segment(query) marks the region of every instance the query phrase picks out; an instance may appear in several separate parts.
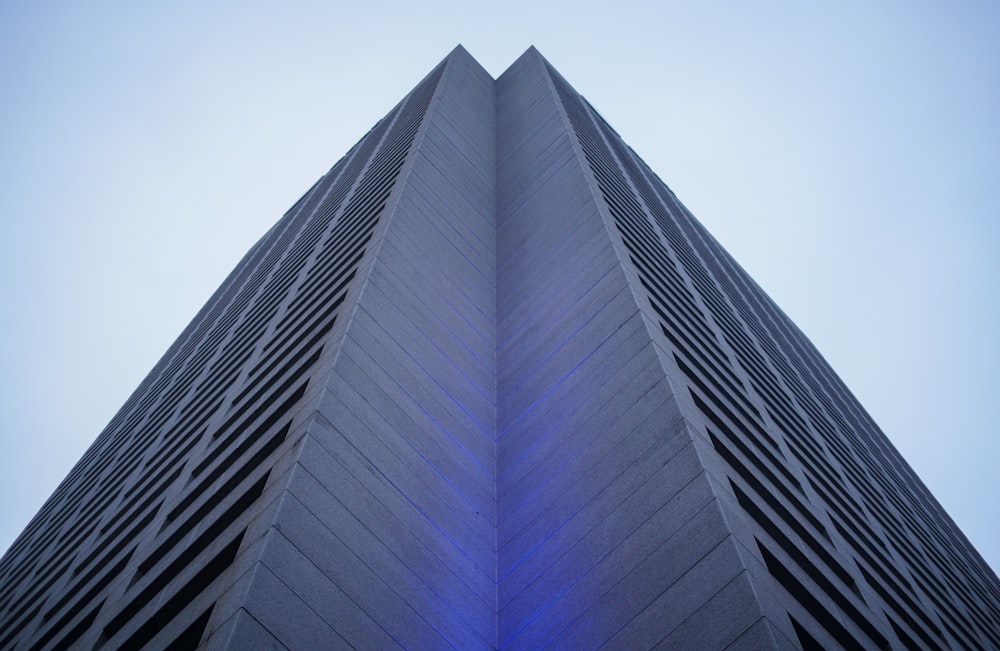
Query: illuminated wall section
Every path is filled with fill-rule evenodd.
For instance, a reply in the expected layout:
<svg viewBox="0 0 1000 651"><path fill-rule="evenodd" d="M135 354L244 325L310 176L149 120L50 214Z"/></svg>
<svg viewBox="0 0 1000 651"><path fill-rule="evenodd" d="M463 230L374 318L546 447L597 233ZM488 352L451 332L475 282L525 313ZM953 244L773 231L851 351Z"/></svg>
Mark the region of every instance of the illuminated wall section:
<svg viewBox="0 0 1000 651"><path fill-rule="evenodd" d="M494 468L494 151L493 79L462 49L447 59L422 123L413 121L414 141L394 183L385 213L374 230L369 253L360 266L357 300L345 315L344 330L305 428L281 502L230 630L217 633L218 642L232 648L258 648L265 641L290 648L493 648L495 633L494 533L495 529ZM402 143L389 151L406 154Z"/></svg>
<svg viewBox="0 0 1000 651"><path fill-rule="evenodd" d="M644 314L622 259L622 250L542 58L529 51L497 81L498 401L498 637L503 648L541 648L553 642L571 649L606 643L639 649L661 642L680 648L722 648L761 618L738 550L731 536L650 331L656 325ZM715 621L709 637L695 637L682 624L701 617L695 633L705 635L705 621ZM666 612L655 603L671 604Z"/></svg>

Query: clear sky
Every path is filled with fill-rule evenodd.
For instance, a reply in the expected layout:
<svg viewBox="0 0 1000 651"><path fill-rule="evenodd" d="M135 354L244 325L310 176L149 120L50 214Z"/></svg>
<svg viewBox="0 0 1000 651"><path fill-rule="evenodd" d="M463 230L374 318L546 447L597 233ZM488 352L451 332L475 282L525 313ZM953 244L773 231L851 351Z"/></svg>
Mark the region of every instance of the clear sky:
<svg viewBox="0 0 1000 651"><path fill-rule="evenodd" d="M809 336L993 567L1000 567L1000 439L997 435L1000 198L1000 6L995 2L848 1L832 2L472 2L205 2L133 3L94 1L0 3L0 423L0 549L5 549L249 246L378 119L459 42L496 76L533 43L625 138Z"/></svg>

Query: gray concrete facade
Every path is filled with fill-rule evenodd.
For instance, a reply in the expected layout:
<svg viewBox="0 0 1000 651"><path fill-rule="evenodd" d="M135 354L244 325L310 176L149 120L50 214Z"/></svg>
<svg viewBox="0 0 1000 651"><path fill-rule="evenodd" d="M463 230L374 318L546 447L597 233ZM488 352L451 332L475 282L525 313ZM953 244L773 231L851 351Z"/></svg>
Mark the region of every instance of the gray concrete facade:
<svg viewBox="0 0 1000 651"><path fill-rule="evenodd" d="M880 648L1000 648L1000 583L818 353L604 120L532 47L496 80L459 46L322 177L254 247L157 365L0 562L0 648L422 649L649 648L707 649Z"/></svg>

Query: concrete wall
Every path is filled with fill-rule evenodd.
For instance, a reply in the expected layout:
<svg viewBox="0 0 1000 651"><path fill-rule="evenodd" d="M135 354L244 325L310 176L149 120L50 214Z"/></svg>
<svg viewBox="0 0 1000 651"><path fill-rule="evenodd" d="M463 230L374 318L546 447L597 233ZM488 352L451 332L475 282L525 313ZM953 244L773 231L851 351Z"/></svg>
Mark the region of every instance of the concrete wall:
<svg viewBox="0 0 1000 651"><path fill-rule="evenodd" d="M289 648L315 648L349 644L357 648L493 648L495 635L494 542L495 523L494 474L494 320L495 299L493 79L462 49L451 55L395 190L390 210L377 229L358 298L307 432L282 505L262 555L259 581L247 593L275 591L286 595L281 609L262 602L246 606L248 616L232 635L231 644L254 638L252 618ZM300 626L288 624L305 613L311 621Z"/></svg>
<svg viewBox="0 0 1000 651"><path fill-rule="evenodd" d="M541 57L531 50L497 80L498 415L498 637L501 648L539 648L553 643L564 648L591 648L606 642L621 648L697 644L702 648L721 647L741 634L760 617L748 579L666 375L614 241L615 234Z"/></svg>

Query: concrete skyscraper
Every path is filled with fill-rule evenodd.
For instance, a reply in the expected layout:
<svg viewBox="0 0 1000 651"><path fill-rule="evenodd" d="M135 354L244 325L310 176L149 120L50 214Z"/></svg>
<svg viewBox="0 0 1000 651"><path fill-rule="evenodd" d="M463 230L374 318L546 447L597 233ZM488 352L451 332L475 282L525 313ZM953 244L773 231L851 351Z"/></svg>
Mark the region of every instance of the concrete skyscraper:
<svg viewBox="0 0 1000 651"><path fill-rule="evenodd" d="M0 561L0 649L93 648L567 648L1000 648L1000 582L815 349L591 106L532 48L496 80L459 47L378 123L262 237L183 332Z"/></svg>

